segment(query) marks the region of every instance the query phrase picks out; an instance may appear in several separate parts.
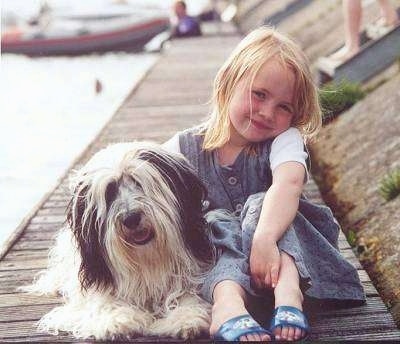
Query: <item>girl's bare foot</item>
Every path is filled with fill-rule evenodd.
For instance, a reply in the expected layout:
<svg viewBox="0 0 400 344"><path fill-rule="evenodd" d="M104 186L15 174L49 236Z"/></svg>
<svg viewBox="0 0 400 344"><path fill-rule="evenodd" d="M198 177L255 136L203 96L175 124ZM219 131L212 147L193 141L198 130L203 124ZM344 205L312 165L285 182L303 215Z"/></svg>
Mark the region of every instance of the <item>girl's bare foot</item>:
<svg viewBox="0 0 400 344"><path fill-rule="evenodd" d="M242 295L236 292L236 288L231 281L222 281L214 290L214 304L212 308L212 322L210 328L210 335L213 336L225 322L238 316L248 314ZM255 333L253 334L248 334L240 337L240 341L270 341L271 337L263 333ZM225 283L225 288L220 288L221 283ZM226 282L231 282L233 285L227 285Z"/></svg>
<svg viewBox="0 0 400 344"><path fill-rule="evenodd" d="M278 283L274 291L275 299L275 308L282 306L292 306L302 311L303 295L299 286L299 274L292 258L284 252L281 252L281 268ZM273 331L276 340L287 340L289 341L298 340L305 336L305 332L297 327L285 326L277 327Z"/></svg>
<svg viewBox="0 0 400 344"><path fill-rule="evenodd" d="M378 39L396 27L400 24L400 22L397 16L397 15L386 18L382 17L378 19L378 20L366 26L366 33L369 38L374 39Z"/></svg>
<svg viewBox="0 0 400 344"><path fill-rule="evenodd" d="M348 60L357 54L360 50L360 48L356 46L357 47L348 47L345 45L337 51L328 57L332 61L340 63Z"/></svg>

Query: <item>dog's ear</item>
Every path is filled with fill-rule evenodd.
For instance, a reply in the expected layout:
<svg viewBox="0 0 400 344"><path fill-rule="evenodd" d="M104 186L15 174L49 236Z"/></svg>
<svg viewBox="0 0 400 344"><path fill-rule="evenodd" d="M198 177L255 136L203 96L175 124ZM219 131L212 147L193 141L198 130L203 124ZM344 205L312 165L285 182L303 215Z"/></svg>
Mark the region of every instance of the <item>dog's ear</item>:
<svg viewBox="0 0 400 344"><path fill-rule="evenodd" d="M159 172L179 203L180 217L182 221L182 225L184 242L189 251L197 258L203 261L209 261L212 256L211 244L209 238L202 211L203 201L206 197L207 192L205 186L197 176L193 168L185 158L172 157L169 155L150 150L147 150L140 153L140 159L149 161Z"/></svg>
<svg viewBox="0 0 400 344"><path fill-rule="evenodd" d="M106 249L104 246L104 230L98 226L96 202L90 202L90 186L79 184L76 188L73 196L67 208L67 220L76 240L81 258L81 263L79 271L79 279L82 288L86 290L92 287L96 289L106 288L114 286L114 282L110 271L106 262ZM115 185L112 186L108 185L105 196L107 203L108 210L108 198L114 198ZM88 209L89 205L93 208Z"/></svg>
<svg viewBox="0 0 400 344"><path fill-rule="evenodd" d="M193 255L198 259L205 262L210 260L212 256L211 244L208 233L202 210L204 201L207 193L204 185L196 175L192 167L185 160L184 168L178 170L180 175L176 183L176 190L175 195L180 205L182 222L183 222L183 236L185 244Z"/></svg>

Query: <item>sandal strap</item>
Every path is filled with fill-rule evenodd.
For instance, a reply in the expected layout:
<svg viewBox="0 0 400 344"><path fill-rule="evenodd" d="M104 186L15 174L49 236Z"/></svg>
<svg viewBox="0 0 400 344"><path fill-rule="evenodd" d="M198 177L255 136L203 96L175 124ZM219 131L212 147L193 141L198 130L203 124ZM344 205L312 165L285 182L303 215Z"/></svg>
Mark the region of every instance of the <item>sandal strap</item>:
<svg viewBox="0 0 400 344"><path fill-rule="evenodd" d="M259 333L268 334L272 338L272 333L262 327L249 315L242 315L233 318L223 323L217 332L213 337L214 340L233 341L237 341L242 336L248 334L252 334Z"/></svg>
<svg viewBox="0 0 400 344"><path fill-rule="evenodd" d="M299 328L303 330L307 333L309 332L309 325L307 320L303 312L295 307L289 306L280 306L275 309L271 322L270 331L279 326L288 326L295 327Z"/></svg>

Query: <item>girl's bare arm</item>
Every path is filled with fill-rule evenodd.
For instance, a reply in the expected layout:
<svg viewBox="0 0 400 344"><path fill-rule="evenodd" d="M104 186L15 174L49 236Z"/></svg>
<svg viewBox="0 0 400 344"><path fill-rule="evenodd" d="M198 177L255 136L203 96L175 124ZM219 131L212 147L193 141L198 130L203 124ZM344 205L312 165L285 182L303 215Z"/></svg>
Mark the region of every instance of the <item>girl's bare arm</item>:
<svg viewBox="0 0 400 344"><path fill-rule="evenodd" d="M276 167L273 173L273 182L271 186L268 190L264 199L260 216L256 231L253 239L250 260L251 273L254 281L259 288L275 286L278 280L280 261L280 255L276 244L293 221L298 209L299 199L303 189L305 173L305 169L303 165L297 162L286 162Z"/></svg>

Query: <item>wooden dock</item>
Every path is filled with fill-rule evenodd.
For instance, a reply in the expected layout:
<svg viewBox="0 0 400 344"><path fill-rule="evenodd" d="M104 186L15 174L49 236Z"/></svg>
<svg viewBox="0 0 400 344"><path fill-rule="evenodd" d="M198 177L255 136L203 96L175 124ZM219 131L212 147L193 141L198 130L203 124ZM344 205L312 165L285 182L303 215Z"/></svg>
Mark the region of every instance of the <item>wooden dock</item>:
<svg viewBox="0 0 400 344"><path fill-rule="evenodd" d="M64 213L69 198L67 183L69 172L86 162L93 153L110 143L138 139L154 140L162 143L178 130L191 126L199 122L207 115L209 108L207 104L210 94L213 78L218 68L241 37L230 34L225 36L212 35L203 37L173 41L155 65L122 104L115 114L89 146L73 164L54 190L45 196L30 217L26 219L16 231L16 236L4 251L0 263L0 341L32 341L41 342L74 341L70 335L51 336L36 331L36 321L61 301L56 297L39 297L16 292L16 287L30 283L35 274L46 266L48 248L54 243L54 235L63 224L65 218ZM341 236L340 247L343 254L357 269L367 295L367 302L364 306L342 309L316 309L310 316L311 331L310 340L400 340L400 332L367 275L354 255L345 238ZM312 181L307 187L307 195L316 201L320 201L319 191ZM154 340L154 338L140 338L136 340L145 341Z"/></svg>

